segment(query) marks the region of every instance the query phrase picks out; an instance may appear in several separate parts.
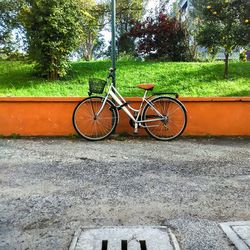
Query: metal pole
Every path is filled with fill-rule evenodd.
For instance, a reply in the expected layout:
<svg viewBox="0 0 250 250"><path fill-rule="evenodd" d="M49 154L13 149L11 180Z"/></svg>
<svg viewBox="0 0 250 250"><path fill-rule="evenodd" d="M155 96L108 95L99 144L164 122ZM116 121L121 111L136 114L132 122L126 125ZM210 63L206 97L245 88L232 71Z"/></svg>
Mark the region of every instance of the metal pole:
<svg viewBox="0 0 250 250"><path fill-rule="evenodd" d="M116 84L116 0L112 0L112 4L111 8L112 12L112 45L111 43L112 47L112 68L114 69L113 74L113 81L114 87Z"/></svg>

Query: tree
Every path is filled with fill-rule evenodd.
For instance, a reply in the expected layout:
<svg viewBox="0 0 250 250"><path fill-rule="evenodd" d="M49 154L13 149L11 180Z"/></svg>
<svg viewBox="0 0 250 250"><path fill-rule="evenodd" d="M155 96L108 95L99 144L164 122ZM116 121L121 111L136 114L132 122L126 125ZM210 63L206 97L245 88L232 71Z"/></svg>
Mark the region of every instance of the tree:
<svg viewBox="0 0 250 250"><path fill-rule="evenodd" d="M3 0L1 1L0 2L0 54L5 54L3 55L9 56L16 48L12 38L13 37L12 33L14 29L18 29L19 28L18 15L18 10L23 2L21 0L17 1L18 0Z"/></svg>
<svg viewBox="0 0 250 250"><path fill-rule="evenodd" d="M198 31L197 40L199 44L205 47L210 51L217 51L221 46L224 50L225 58L225 62L224 77L228 79L229 57L233 50L241 46L243 47L249 44L250 38L250 20L249 16L250 10L250 4L249 0L219 0L215 1L207 0L199 0L198 2L194 1L195 10L200 13L200 17L201 21L200 26Z"/></svg>
<svg viewBox="0 0 250 250"><path fill-rule="evenodd" d="M104 17L107 10L107 5L104 3L96 3L96 1L92 0L78 0L81 14L81 24L83 32L82 32L80 49L79 50L81 54L82 52L82 57L87 61L91 60L93 56L93 50L95 46L97 37L99 32L104 26Z"/></svg>
<svg viewBox="0 0 250 250"><path fill-rule="evenodd" d="M26 4L22 9L20 13L20 18L27 34L27 38L29 46L28 47L30 57L37 63L37 68L41 75L45 76L49 79L55 80L67 73L68 65L68 56L79 44L80 38L82 31L79 19L80 14L76 0L26 0Z"/></svg>
<svg viewBox="0 0 250 250"><path fill-rule="evenodd" d="M111 50L109 51L107 51L107 50L104 37L103 35L99 33L96 39L96 41L93 48L93 55L95 59L99 59L103 58L110 57Z"/></svg>
<svg viewBox="0 0 250 250"><path fill-rule="evenodd" d="M185 32L180 22L179 22L174 18L170 18L166 15L161 12L156 19L152 18L147 18L147 20L143 22L139 22L135 23L131 31L128 35L130 37L136 37L138 40L137 49L137 53L142 55L147 56L152 59L162 59L174 61L185 61L189 60L188 43Z"/></svg>
<svg viewBox="0 0 250 250"><path fill-rule="evenodd" d="M142 17L143 5L142 7L143 1L141 0L119 0L121 1L117 1L117 28L118 32L120 35L125 33L129 31L131 26L131 21L134 20L138 20Z"/></svg>
<svg viewBox="0 0 250 250"><path fill-rule="evenodd" d="M117 1L117 41L118 53L129 53L133 52L135 48L134 45L134 39L125 35L127 33L131 30L133 22L140 20L143 14L143 0L119 0L121 1Z"/></svg>
<svg viewBox="0 0 250 250"><path fill-rule="evenodd" d="M134 56L135 56L135 44L136 36L132 36L128 35L130 33L124 33L123 35L122 33L118 41L119 52L122 53L128 54Z"/></svg>
<svg viewBox="0 0 250 250"><path fill-rule="evenodd" d="M101 41L98 39L100 31L105 28L106 24L110 24L109 20L111 19L110 0L105 0L101 2L97 3L92 0L77 0L80 2L79 7L83 10L81 13L84 18L84 22L82 22L83 34L79 51L83 54L83 58L88 61L92 59L94 49L96 53L99 46L95 45ZM118 52L129 52L134 49L133 43L129 44L133 47L127 50L127 46L124 47L122 42L125 41L120 39L123 35L125 33L129 31L131 27L131 20L138 20L142 15L142 4L143 0L121 0L117 2L117 40L117 44ZM126 46L128 44L125 42ZM99 54L103 54L102 52Z"/></svg>

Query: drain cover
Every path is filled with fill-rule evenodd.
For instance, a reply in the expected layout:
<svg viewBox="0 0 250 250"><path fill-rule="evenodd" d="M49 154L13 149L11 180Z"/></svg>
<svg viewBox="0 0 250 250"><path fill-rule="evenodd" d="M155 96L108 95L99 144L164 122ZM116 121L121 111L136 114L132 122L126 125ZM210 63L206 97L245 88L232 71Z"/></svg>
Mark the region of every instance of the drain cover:
<svg viewBox="0 0 250 250"><path fill-rule="evenodd" d="M233 222L229 222L221 223L220 225L222 229L226 234L231 241L233 242L237 249L242 250L250 250L250 221L237 221Z"/></svg>
<svg viewBox="0 0 250 250"><path fill-rule="evenodd" d="M82 229L78 230L73 239L69 250L173 250L178 248L173 247L171 243L167 228L165 227L103 227L105 228ZM172 243L174 241L171 239Z"/></svg>

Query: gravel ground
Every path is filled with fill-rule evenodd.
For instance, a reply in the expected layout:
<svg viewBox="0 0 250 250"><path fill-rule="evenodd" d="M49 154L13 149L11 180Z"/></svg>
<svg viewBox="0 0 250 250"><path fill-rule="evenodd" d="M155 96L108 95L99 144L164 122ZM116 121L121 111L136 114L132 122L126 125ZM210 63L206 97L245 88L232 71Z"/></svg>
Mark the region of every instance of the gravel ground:
<svg viewBox="0 0 250 250"><path fill-rule="evenodd" d="M129 138L123 141L109 140L94 143L76 139L0 139L0 249L67 249L69 245L75 230L80 226L151 225L168 225L176 235L182 249L198 250L205 249L234 249L217 225L219 221L250 220L250 139L233 138L229 139L183 139L168 143L150 140Z"/></svg>

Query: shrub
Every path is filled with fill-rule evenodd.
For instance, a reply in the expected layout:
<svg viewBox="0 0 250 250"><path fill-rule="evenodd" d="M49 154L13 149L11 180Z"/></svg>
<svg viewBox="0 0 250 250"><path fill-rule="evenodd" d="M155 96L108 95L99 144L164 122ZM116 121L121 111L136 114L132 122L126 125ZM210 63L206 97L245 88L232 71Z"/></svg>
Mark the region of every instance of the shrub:
<svg viewBox="0 0 250 250"><path fill-rule="evenodd" d="M177 19L168 17L167 15L160 13L157 18L147 18L147 20L143 22L138 22L134 23L133 27L129 33L128 32L126 36L135 38L137 41L136 51L138 55L141 55L150 59L161 59L173 61L189 61L191 57L189 52L188 45L189 41L188 40L187 33L185 29L182 25Z"/></svg>

